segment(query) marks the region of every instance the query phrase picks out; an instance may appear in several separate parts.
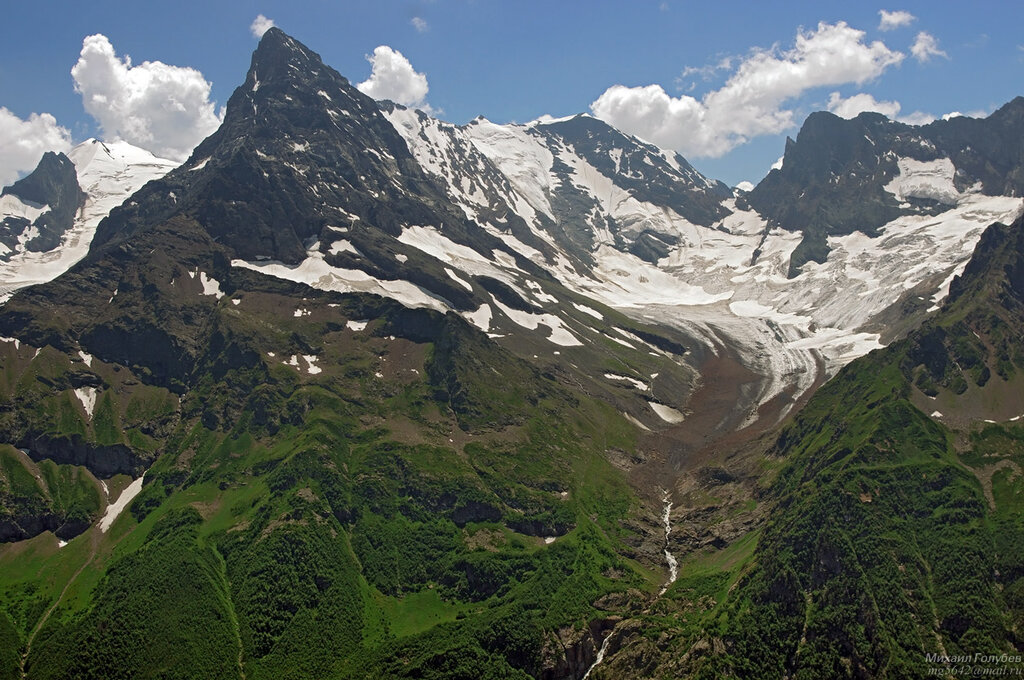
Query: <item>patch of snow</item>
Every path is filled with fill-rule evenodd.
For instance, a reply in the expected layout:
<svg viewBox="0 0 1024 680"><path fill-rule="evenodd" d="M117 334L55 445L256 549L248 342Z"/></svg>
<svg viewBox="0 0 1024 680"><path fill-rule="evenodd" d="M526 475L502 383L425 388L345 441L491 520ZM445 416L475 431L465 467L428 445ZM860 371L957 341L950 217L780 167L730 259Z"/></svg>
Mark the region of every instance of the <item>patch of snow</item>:
<svg viewBox="0 0 1024 680"><path fill-rule="evenodd" d="M492 317L492 310L489 304L483 303L478 309L472 312L463 312L462 316L468 321L485 333L490 330L490 324Z"/></svg>
<svg viewBox="0 0 1024 680"><path fill-rule="evenodd" d="M942 158L930 161L919 161L909 158L899 158L897 162L899 173L883 188L901 201L907 198L930 199L948 205L957 205L961 194L956 188L953 181L956 170L950 158Z"/></svg>
<svg viewBox="0 0 1024 680"><path fill-rule="evenodd" d="M453 270L449 268L445 268L445 271L449 277L458 283L468 291L471 292L473 291L472 285L468 282L458 276Z"/></svg>
<svg viewBox="0 0 1024 680"><path fill-rule="evenodd" d="M596 310L588 306L573 302L572 304L576 309L589 315L593 317L598 320L603 321L604 319L603 315Z"/></svg>
<svg viewBox="0 0 1024 680"><path fill-rule="evenodd" d="M93 356L81 350L79 350L78 354L86 365L89 367L91 367Z"/></svg>
<svg viewBox="0 0 1024 680"><path fill-rule="evenodd" d="M363 331L367 326L369 322L368 320L348 320L346 323L346 327L354 331Z"/></svg>
<svg viewBox="0 0 1024 680"><path fill-rule="evenodd" d="M628 421L639 428L645 431L650 431L650 428L649 428L636 418L628 413L622 411L622 414L626 419Z"/></svg>
<svg viewBox="0 0 1024 680"><path fill-rule="evenodd" d="M536 314L520 311L506 306L491 295L492 301L507 317L517 324L529 330L535 330L542 324L551 330L547 339L552 343L562 346L579 346L583 344L576 336L563 326L562 319L552 314Z"/></svg>
<svg viewBox="0 0 1024 680"><path fill-rule="evenodd" d="M196 270L200 282L203 288L203 295L209 296L213 296L218 300L225 296L221 290L219 281L210 277L204 272Z"/></svg>
<svg viewBox="0 0 1024 680"><path fill-rule="evenodd" d="M306 370L308 374L313 375L318 374L322 372L322 368L316 365L318 360L317 355L301 355L306 362L307 366Z"/></svg>
<svg viewBox="0 0 1024 680"><path fill-rule="evenodd" d="M328 253L335 255L346 252L362 257L362 255L354 245L350 241L343 239L333 242Z"/></svg>
<svg viewBox="0 0 1024 680"><path fill-rule="evenodd" d="M354 270L332 267L325 262L321 253L311 251L307 253L307 259L297 265L289 265L276 261L265 261L251 262L237 259L232 261L232 266L249 269L274 277L306 284L318 289L340 292L359 292L372 293L393 299L410 308L426 307L443 312L448 310L447 304L439 298L413 283L403 280L384 280L378 279L360 270Z"/></svg>
<svg viewBox="0 0 1024 680"><path fill-rule="evenodd" d="M663 420L672 424L677 424L684 421L685 417L682 413L675 409L666 405L649 400L648 404L655 413Z"/></svg>
<svg viewBox="0 0 1024 680"><path fill-rule="evenodd" d="M99 525L101 532L106 533L117 518L131 502L142 490L144 477L140 476L125 488L115 502L108 504L103 516L100 520Z"/></svg>
<svg viewBox="0 0 1024 680"><path fill-rule="evenodd" d="M635 378L628 376L606 372L604 375L605 378L611 380L630 382L636 389L646 392L649 388L647 384Z"/></svg>
<svg viewBox="0 0 1024 680"><path fill-rule="evenodd" d="M73 392L82 404L89 418L92 418L98 395L97 389L93 387L78 387Z"/></svg>
<svg viewBox="0 0 1024 680"><path fill-rule="evenodd" d="M932 419L933 418L939 418L943 417L943 415L940 411L937 410L933 412L931 414Z"/></svg>

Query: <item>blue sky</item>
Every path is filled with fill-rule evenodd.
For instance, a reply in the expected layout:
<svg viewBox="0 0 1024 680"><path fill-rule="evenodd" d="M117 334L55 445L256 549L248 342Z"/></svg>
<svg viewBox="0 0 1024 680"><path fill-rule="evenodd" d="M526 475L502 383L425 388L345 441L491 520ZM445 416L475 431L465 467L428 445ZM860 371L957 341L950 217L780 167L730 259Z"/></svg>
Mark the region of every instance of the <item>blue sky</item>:
<svg viewBox="0 0 1024 680"><path fill-rule="evenodd" d="M589 111L639 136L683 152L699 170L732 184L761 179L809 112L830 107L848 115L865 106L914 122L955 112L986 113L1024 92L1024 2L904 2L879 4L824 2L733 2L728 6L674 0L519 2L484 0L229 2L124 3L100 0L84 4L58 1L12 3L4 9L4 40L0 41L0 131L0 180L8 180L46 146L74 143L90 136L119 136L167 155L186 154L191 134L208 130L234 88L242 82L256 41L250 26L260 14L311 48L355 84L368 81L375 48L388 45L392 79L419 74L424 79L403 92L451 122L463 123L480 114L500 123ZM171 120L153 111L178 87L189 89L180 99L194 116ZM132 67L154 61L199 72L167 71L154 78L132 76L123 56L130 55ZM103 34L107 43L94 43L90 68L79 70L79 94L71 71L83 54L83 38ZM101 80L114 59L121 65L123 79L114 83ZM102 109L120 96L131 111ZM110 88L124 86L144 89L120 94ZM883 25L880 10L896 13ZM213 84L204 94L201 81Z"/></svg>

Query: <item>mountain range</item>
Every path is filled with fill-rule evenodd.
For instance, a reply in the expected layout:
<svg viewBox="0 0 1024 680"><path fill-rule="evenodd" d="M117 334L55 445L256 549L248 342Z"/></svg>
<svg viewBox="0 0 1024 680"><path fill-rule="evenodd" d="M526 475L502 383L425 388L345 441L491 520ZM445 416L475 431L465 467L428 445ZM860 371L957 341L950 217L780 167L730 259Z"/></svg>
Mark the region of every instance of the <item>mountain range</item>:
<svg viewBox="0 0 1024 680"><path fill-rule="evenodd" d="M218 129L180 166L120 142L86 141L67 155L51 153L0 197L0 603L0 677L407 677L434 678L919 677L959 656L1021 654L1024 521L1018 505L1024 452L1022 210L1024 97L983 119L955 118L913 127L868 112L850 120L812 113L775 168L749 192L705 177L685 160L585 115L504 126L479 118L462 127L363 94L297 40L273 27L264 35Z"/></svg>

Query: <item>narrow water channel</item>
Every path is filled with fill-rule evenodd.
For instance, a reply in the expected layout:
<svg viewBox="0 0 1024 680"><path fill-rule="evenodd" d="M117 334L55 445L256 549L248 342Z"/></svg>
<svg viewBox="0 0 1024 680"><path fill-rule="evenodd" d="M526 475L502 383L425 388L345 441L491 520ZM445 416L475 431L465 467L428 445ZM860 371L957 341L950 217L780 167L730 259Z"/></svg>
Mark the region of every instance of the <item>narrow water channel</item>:
<svg viewBox="0 0 1024 680"><path fill-rule="evenodd" d="M664 507L662 517L665 534L665 539L664 554L669 570L669 575L668 579L661 589L659 595L664 594L668 588L678 577L678 561L670 550L670 541L671 528L670 513L673 505L670 499L670 495L668 491L662 490Z"/></svg>

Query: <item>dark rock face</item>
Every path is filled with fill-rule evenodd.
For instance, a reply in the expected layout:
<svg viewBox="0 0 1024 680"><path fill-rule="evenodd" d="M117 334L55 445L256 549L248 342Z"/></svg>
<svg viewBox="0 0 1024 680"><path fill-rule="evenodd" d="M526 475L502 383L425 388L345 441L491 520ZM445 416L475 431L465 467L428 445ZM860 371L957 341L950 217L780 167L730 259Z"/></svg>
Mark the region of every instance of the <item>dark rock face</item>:
<svg viewBox="0 0 1024 680"><path fill-rule="evenodd" d="M62 153L46 152L33 172L9 187L4 188L0 195L11 195L30 205L49 208L38 217L34 222L19 216L8 216L0 219L0 242L13 251L26 230L34 226L39 233L25 242L25 249L32 252L43 252L51 250L60 245L62 236L73 226L74 219L85 198L78 183L75 166L69 158Z"/></svg>
<svg viewBox="0 0 1024 680"><path fill-rule="evenodd" d="M593 265L592 252L596 246L595 232L599 230L612 234L617 248L631 253L651 263L657 263L678 241L678 236L671 233L658 233L645 228L638 231L633 225L621 224L608 215L595 196L575 184L573 180L576 171L557 155L562 149L580 157L616 186L629 193L639 202L648 203L673 212L696 224L710 226L730 213L721 203L733 193L721 182L707 179L692 167L681 155L663 151L636 138L624 134L598 119L585 115L578 115L568 120L530 127L529 133L554 154L551 174L560 181L554 183L549 197L554 220L543 225L569 254L586 267Z"/></svg>
<svg viewBox="0 0 1024 680"><path fill-rule="evenodd" d="M813 113L806 121L795 140L788 139L782 168L773 169L745 198L750 206L781 228L804 231L804 239L793 255L789 276L795 276L806 261L824 262L829 250L826 237L861 232L874 237L878 228L903 214L937 214L947 207L932 199L907 197L900 200L883 188L898 174L898 158L926 161L949 158L957 170L953 184L961 191L978 184L986 195L1021 195L1024 191L1024 98L1018 97L985 119L959 117L922 126L912 126L892 121L877 113L864 113L849 121L827 112Z"/></svg>
<svg viewBox="0 0 1024 680"><path fill-rule="evenodd" d="M127 446L120 444L105 446L87 442L79 435L53 437L46 435L32 435L18 444L27 451L30 457L37 461L48 459L60 464L80 465L86 467L98 477L107 478L117 474L126 474L133 477L139 476L145 469L148 463L135 453Z"/></svg>
<svg viewBox="0 0 1024 680"><path fill-rule="evenodd" d="M412 247L395 240L407 226L427 226L491 259L494 249L508 253L524 270L539 274L541 269L471 222L449 200L434 178L426 176L391 123L385 118L378 103L360 92L314 53L279 30L268 30L254 54L245 83L233 92L222 127L198 146L186 164L142 189L100 223L89 255L90 260L177 216L192 219L233 258L248 260L276 260L292 266L304 261L313 247L333 266L361 270L381 280L406 279L457 309L473 309L481 303L444 273L440 264ZM340 238L353 247L331 250Z"/></svg>
<svg viewBox="0 0 1024 680"><path fill-rule="evenodd" d="M658 148L622 133L601 120L581 114L569 120L539 127L544 134L556 137L564 144L570 145L594 167L620 187L628 191L639 201L670 208L693 223L709 226L729 213L721 204L722 199L733 196L731 190L719 181L709 180L699 173L679 154L664 155Z"/></svg>

